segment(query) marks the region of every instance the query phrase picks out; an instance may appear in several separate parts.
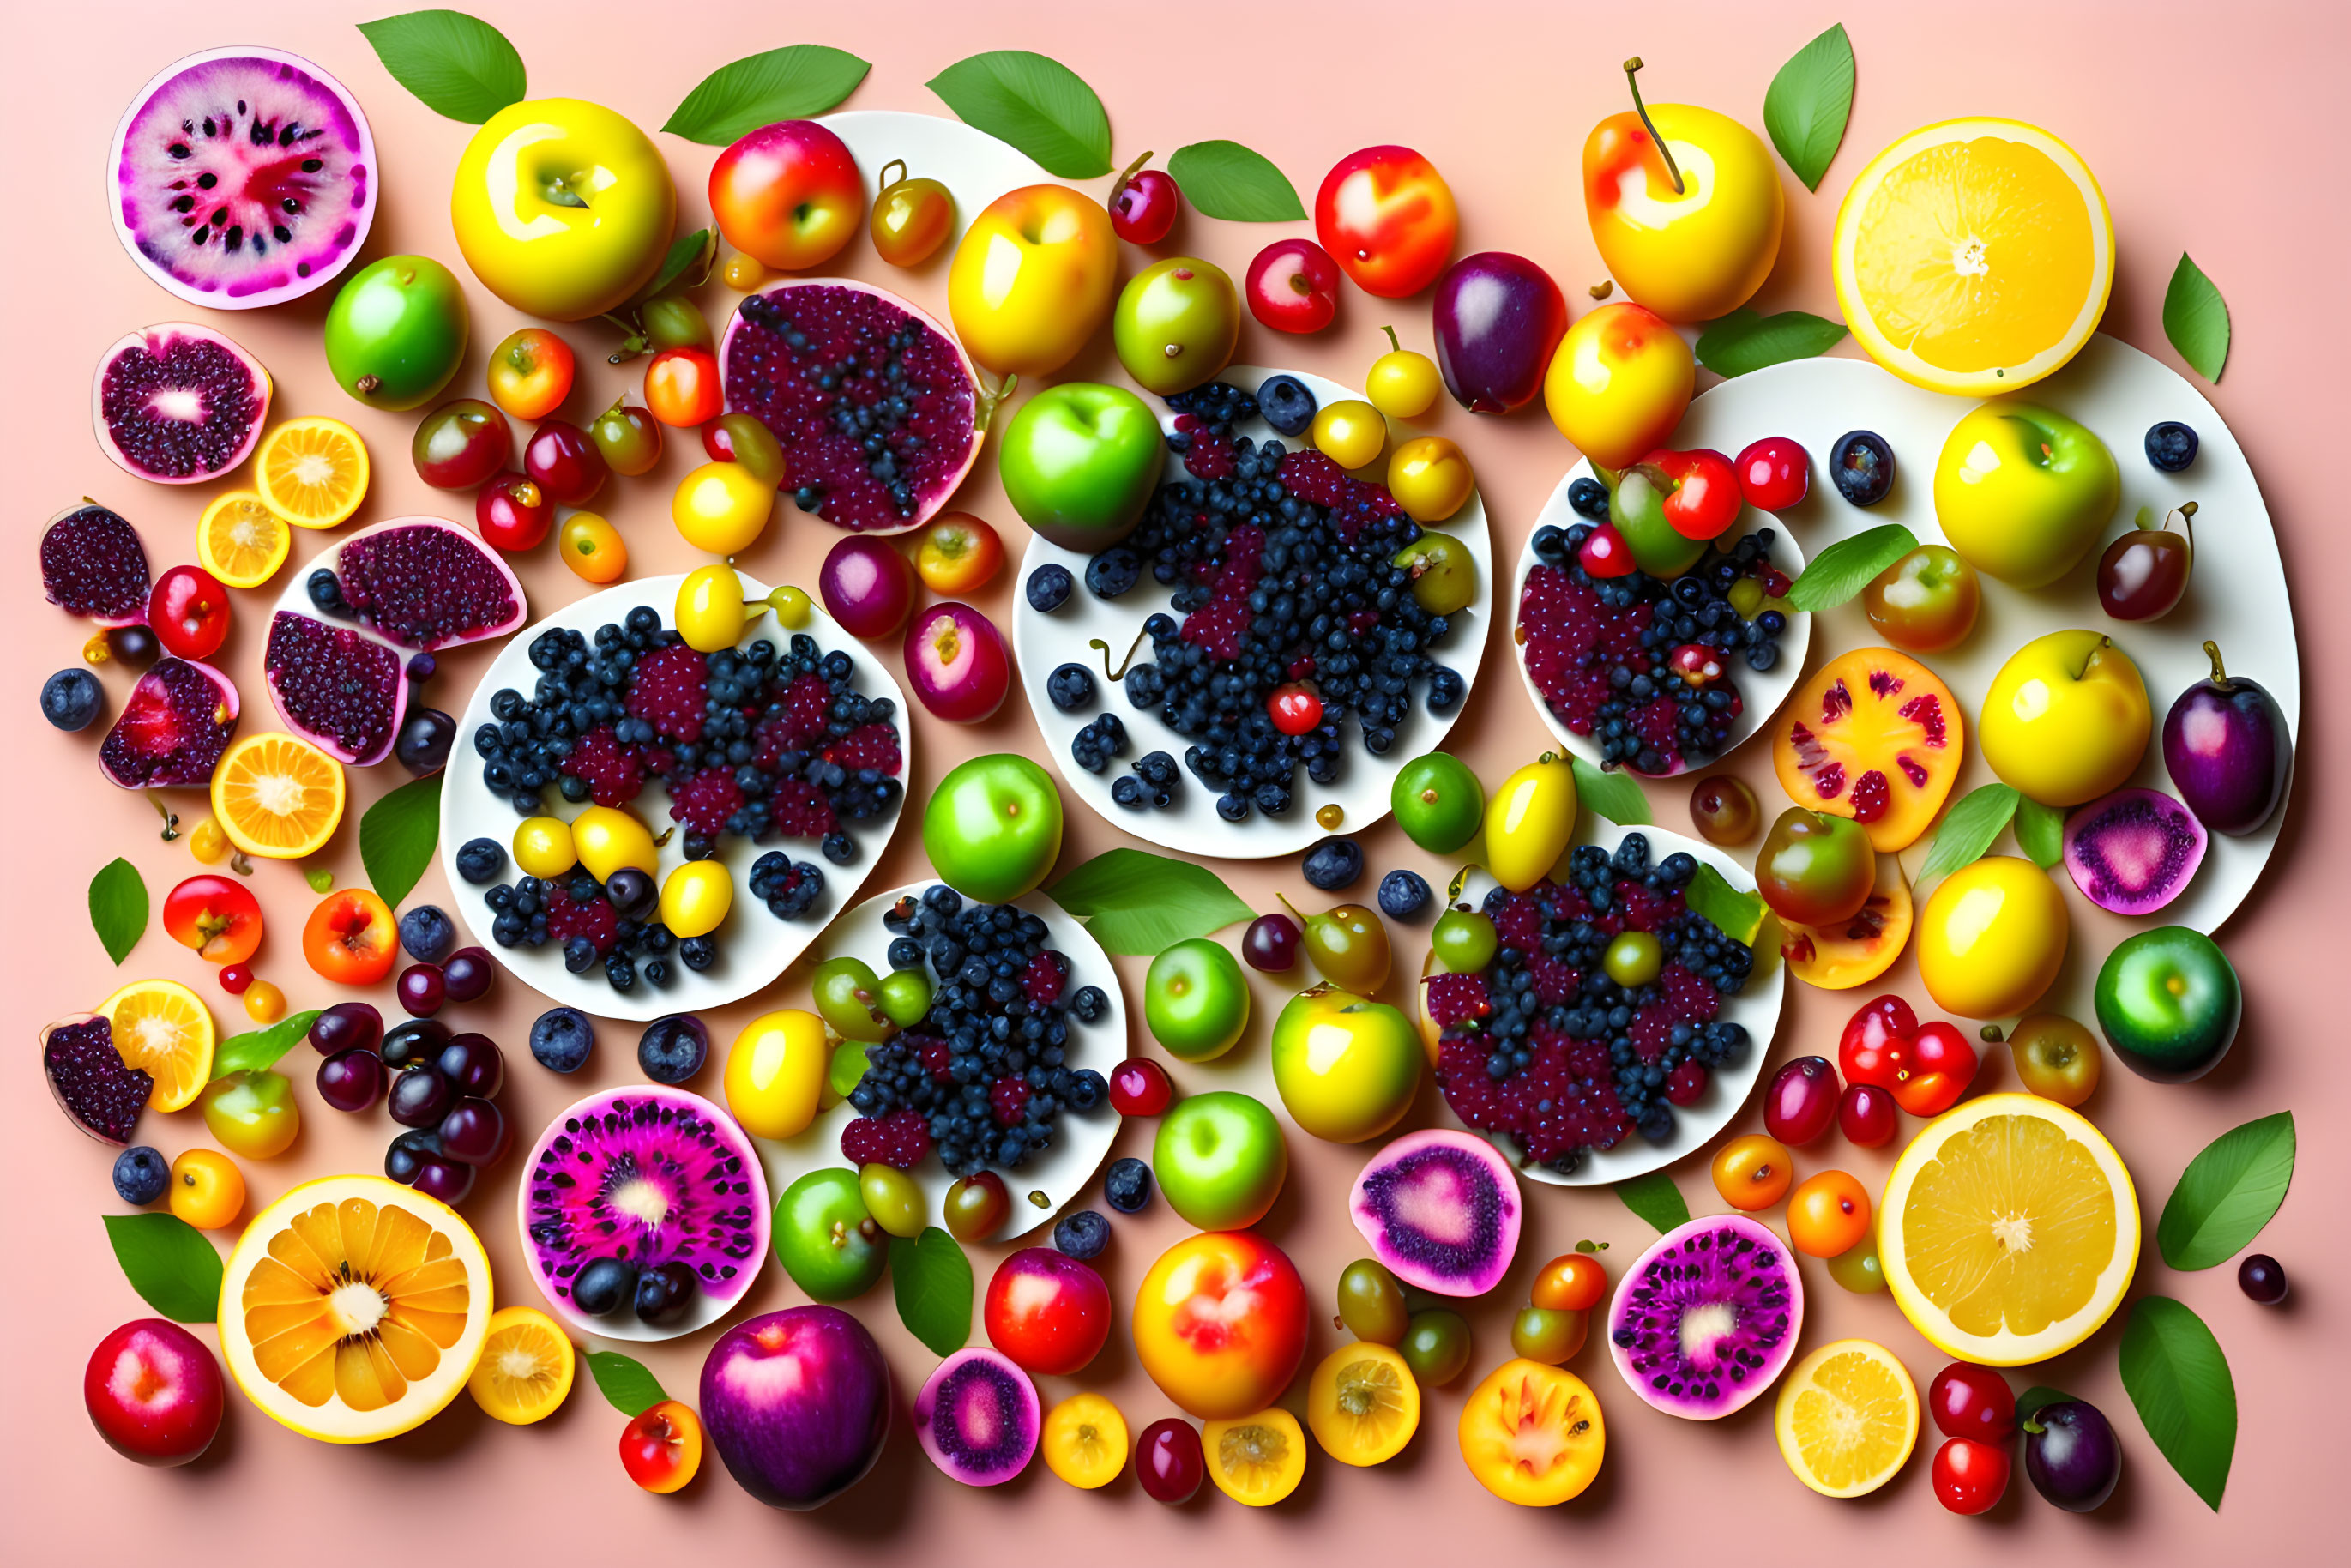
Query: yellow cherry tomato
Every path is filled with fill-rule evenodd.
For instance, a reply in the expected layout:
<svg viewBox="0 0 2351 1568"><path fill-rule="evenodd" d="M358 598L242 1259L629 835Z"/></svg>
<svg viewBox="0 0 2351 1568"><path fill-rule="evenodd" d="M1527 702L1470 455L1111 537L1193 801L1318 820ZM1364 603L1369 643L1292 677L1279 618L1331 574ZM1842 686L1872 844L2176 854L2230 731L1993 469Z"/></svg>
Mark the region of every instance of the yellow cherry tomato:
<svg viewBox="0 0 2351 1568"><path fill-rule="evenodd" d="M1040 1444L1049 1468L1058 1478L1081 1490L1096 1490L1115 1479L1126 1466L1128 1429L1121 1410L1104 1396L1091 1391L1079 1393L1055 1406L1044 1419Z"/></svg>
<svg viewBox="0 0 2351 1568"><path fill-rule="evenodd" d="M1487 870L1511 892L1522 892L1542 879L1564 853L1573 831L1577 810L1577 791L1569 761L1554 753L1545 753L1541 758L1513 772L1489 798L1485 821Z"/></svg>
<svg viewBox="0 0 2351 1568"><path fill-rule="evenodd" d="M681 535L693 546L714 555L731 556L747 548L759 538L772 510L776 492L738 462L711 462L695 469L681 481L672 501L673 520Z"/></svg>
<svg viewBox="0 0 2351 1568"><path fill-rule="evenodd" d="M1773 1207L1787 1192L1793 1179L1792 1158L1785 1145L1764 1134L1750 1134L1734 1139L1717 1153L1711 1167L1712 1179L1720 1196L1737 1210L1752 1213Z"/></svg>
<svg viewBox="0 0 2351 1568"><path fill-rule="evenodd" d="M749 292L762 287L773 276L764 265L750 256L738 252L730 256L723 265L721 276L726 287L738 292Z"/></svg>
<svg viewBox="0 0 2351 1568"><path fill-rule="evenodd" d="M1374 361L1366 378L1366 397L1380 413L1393 419L1412 420L1425 414L1435 402L1442 385L1438 367L1425 354L1401 349L1393 327L1384 327L1393 348Z"/></svg>
<svg viewBox="0 0 2351 1568"><path fill-rule="evenodd" d="M1667 320L1642 306L1619 302L1593 310L1571 327L1555 352L1544 382L1545 408L1562 434L1595 464L1612 469L1625 467L1667 444L1688 404L1694 384L1695 362L1690 347Z"/></svg>
<svg viewBox="0 0 2351 1568"><path fill-rule="evenodd" d="M527 819L517 826L510 846L517 867L527 874L544 879L559 877L569 872L579 858L571 829L564 821L548 815Z"/></svg>
<svg viewBox="0 0 2351 1568"><path fill-rule="evenodd" d="M660 898L660 917L673 935L682 939L708 935L723 923L731 908L734 886L727 867L715 860L684 862L672 872L664 883Z"/></svg>
<svg viewBox="0 0 2351 1568"><path fill-rule="evenodd" d="M281 988L267 981L255 980L247 988L243 996L243 1003L249 1019L263 1025L275 1023L285 1015L286 999Z"/></svg>
<svg viewBox="0 0 2351 1568"><path fill-rule="evenodd" d="M787 585L774 589L768 596L768 601L780 626L789 631L803 630L810 623L812 606L811 600L803 589Z"/></svg>
<svg viewBox="0 0 2351 1568"><path fill-rule="evenodd" d="M625 542L612 524L596 513L577 511L565 520L559 532L559 551L563 561L578 577L590 583L605 584L618 580L627 570L628 553Z"/></svg>
<svg viewBox="0 0 2351 1568"><path fill-rule="evenodd" d="M270 1070L232 1071L212 1081L200 1094L199 1104L207 1129L215 1139L235 1154L250 1159L273 1159L291 1145L300 1130L300 1113L287 1076Z"/></svg>
<svg viewBox="0 0 2351 1568"><path fill-rule="evenodd" d="M815 1118L831 1056L823 1019L805 1010L787 1009L765 1014L746 1026L732 1045L724 1071L724 1090L729 1110L745 1130L756 1137L789 1139L806 1130Z"/></svg>
<svg viewBox="0 0 2351 1568"><path fill-rule="evenodd" d="M1928 899L1917 920L1916 937L1919 974L1936 1005L1946 1012L1978 1019L2010 1018L2029 1010L2053 983L2068 946L2070 925L2065 903L2049 874L2029 861L2015 856L1991 856L1971 862L1944 879Z"/></svg>
<svg viewBox="0 0 2351 1568"><path fill-rule="evenodd" d="M213 1149L196 1148L185 1151L174 1160L170 1170L168 1207L172 1215L197 1229L221 1229L234 1223L245 1207L246 1185L238 1167L225 1155Z"/></svg>
<svg viewBox="0 0 2351 1568"><path fill-rule="evenodd" d="M688 646L705 654L732 647L742 638L747 621L740 578L732 567L721 564L701 567L686 575L678 590L674 611L674 624Z"/></svg>
<svg viewBox="0 0 2351 1568"><path fill-rule="evenodd" d="M877 254L889 264L903 268L919 267L935 253L953 229L956 209L953 196L940 181L926 177L908 178L905 162L894 160L882 170L882 186L870 214L869 231ZM893 167L900 177L893 181L889 176Z"/></svg>
<svg viewBox="0 0 2351 1568"><path fill-rule="evenodd" d="M1468 501L1475 482L1470 465L1457 444L1440 436L1420 436L1402 443L1391 456L1386 483L1393 497L1417 523L1433 524L1453 516Z"/></svg>
<svg viewBox="0 0 2351 1568"><path fill-rule="evenodd" d="M632 867L651 875L658 870L658 852L650 831L639 819L625 810L590 804L569 824L571 852L598 882L609 883L615 872Z"/></svg>
<svg viewBox="0 0 2351 1568"><path fill-rule="evenodd" d="M192 854L202 863L216 863L225 858L230 847L225 831L214 819L207 818L199 821L189 832L189 843Z"/></svg>
<svg viewBox="0 0 2351 1568"><path fill-rule="evenodd" d="M1315 447L1343 469L1364 468L1378 457L1386 442L1386 427L1379 411L1368 402L1352 399L1332 402L1319 409L1311 427L1311 438Z"/></svg>

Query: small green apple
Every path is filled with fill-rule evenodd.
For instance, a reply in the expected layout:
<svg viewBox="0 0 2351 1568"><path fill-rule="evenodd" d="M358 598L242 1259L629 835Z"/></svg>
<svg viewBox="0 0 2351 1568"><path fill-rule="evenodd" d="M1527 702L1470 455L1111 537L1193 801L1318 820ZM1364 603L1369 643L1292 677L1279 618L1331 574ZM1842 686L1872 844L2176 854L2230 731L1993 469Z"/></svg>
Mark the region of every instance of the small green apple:
<svg viewBox="0 0 2351 1568"><path fill-rule="evenodd" d="M1192 257L1175 257L1155 264L1128 281L1113 312L1113 341L1123 365L1143 388L1164 397L1199 386L1221 371L1230 361L1238 341L1241 307L1229 277L1217 266Z"/></svg>
<svg viewBox="0 0 2351 1568"><path fill-rule="evenodd" d="M1042 391L1025 402L1004 433L999 448L999 473L1008 499L1030 528L1062 548L1093 554L1118 543L1138 525L1165 465L1164 434L1148 406L1134 392L1108 384L1072 382Z"/></svg>
<svg viewBox="0 0 2351 1568"><path fill-rule="evenodd" d="M1261 1102L1238 1092L1221 1091L1185 1097L1165 1114L1155 1140L1153 1163L1162 1189L1179 1218L1201 1230L1238 1230L1254 1224L1270 1209L1286 1178L1289 1165L1286 1142L1278 1120Z"/></svg>
<svg viewBox="0 0 2351 1568"><path fill-rule="evenodd" d="M1223 1055L1238 1043L1247 1027L1250 1011L1249 991L1238 960L1225 947L1205 936L1177 942L1156 956L1147 972L1144 991L1144 1018L1154 1040L1172 1054L1187 1061L1207 1061Z"/></svg>
<svg viewBox="0 0 2351 1568"><path fill-rule="evenodd" d="M2124 1062L2143 1076L2161 1082L2199 1079L2219 1063L2231 1047L2241 1019L2241 986L2233 967L2211 937L2188 927L2169 926L2142 931L2125 939L2108 956L2095 984L2095 1008L2101 1029Z"/></svg>
<svg viewBox="0 0 2351 1568"><path fill-rule="evenodd" d="M1935 468L1934 498L1938 522L1952 549L1977 570L2024 590L2043 587L2070 571L2102 534L2120 499L2119 473L2113 455L2098 436L2063 414L2035 403L1996 399L1963 416L1946 440Z"/></svg>
<svg viewBox="0 0 2351 1568"><path fill-rule="evenodd" d="M330 372L347 392L370 407L392 411L412 410L433 398L449 382L461 364L468 335L469 313L458 281L447 268L426 256L391 256L360 269L340 286L323 326L323 344Z"/></svg>
<svg viewBox="0 0 2351 1568"><path fill-rule="evenodd" d="M939 878L966 897L991 904L1011 902L1038 887L1058 859L1063 833L1063 807L1052 779L1036 761L1013 754L992 754L966 760L943 778L924 810L923 836L925 850Z"/></svg>
<svg viewBox="0 0 2351 1568"><path fill-rule="evenodd" d="M1357 1143L1384 1134L1408 1112L1419 1085L1424 1055L1416 1026L1398 1009L1326 984L1309 988L1286 1004L1274 1024L1270 1062L1278 1092L1291 1117L1311 1135L1338 1143Z"/></svg>

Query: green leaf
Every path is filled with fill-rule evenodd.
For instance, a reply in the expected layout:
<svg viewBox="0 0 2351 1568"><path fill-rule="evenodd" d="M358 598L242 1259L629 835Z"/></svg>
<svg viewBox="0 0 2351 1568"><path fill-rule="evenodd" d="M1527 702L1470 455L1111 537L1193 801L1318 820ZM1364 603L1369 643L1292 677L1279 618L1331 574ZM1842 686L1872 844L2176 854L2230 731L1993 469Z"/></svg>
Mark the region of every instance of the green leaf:
<svg viewBox="0 0 2351 1568"><path fill-rule="evenodd" d="M236 1035L220 1043L214 1053L211 1077L216 1080L231 1072L265 1071L272 1067L294 1043L304 1039L320 1014L319 1009L292 1014L264 1029Z"/></svg>
<svg viewBox="0 0 2351 1568"><path fill-rule="evenodd" d="M2012 826L2019 847L2044 871L2057 864L2064 857L2063 833L2065 818L2064 811L2020 795Z"/></svg>
<svg viewBox="0 0 2351 1568"><path fill-rule="evenodd" d="M138 870L126 859L118 857L100 869L93 877L88 888L88 907L91 925L115 965L120 966L142 936L150 913L149 896Z"/></svg>
<svg viewBox="0 0 2351 1568"><path fill-rule="evenodd" d="M1048 57L1022 50L1002 50L972 56L947 68L927 84L963 121L1013 146L1058 177L1087 180L1112 172L1112 139L1107 115L1094 91L1071 69Z"/></svg>
<svg viewBox="0 0 2351 1568"><path fill-rule="evenodd" d="M974 1291L972 1269L960 1246L946 1230L928 1226L917 1239L893 1238L890 1243L890 1264L896 1307L906 1328L936 1354L945 1356L963 1348L968 1340Z"/></svg>
<svg viewBox="0 0 2351 1568"><path fill-rule="evenodd" d="M1914 533L1903 524L1888 522L1828 546L1812 559L1789 589L1785 599L1801 611L1817 612L1846 602L1919 544Z"/></svg>
<svg viewBox="0 0 2351 1568"><path fill-rule="evenodd" d="M714 229L704 228L674 239L653 278L639 295L639 300L649 301L659 297L686 274L715 255L716 237ZM686 285L690 288L703 280L697 277Z"/></svg>
<svg viewBox="0 0 2351 1568"><path fill-rule="evenodd" d="M393 789L369 808L360 824L360 852L371 887L394 910L413 890L431 861L437 841L443 775L436 773Z"/></svg>
<svg viewBox="0 0 2351 1568"><path fill-rule="evenodd" d="M1270 161L1249 148L1230 141L1214 140L1182 146L1169 158L1168 170L1187 202L1207 217L1238 222L1280 222L1303 220L1306 214L1292 184Z"/></svg>
<svg viewBox="0 0 2351 1568"><path fill-rule="evenodd" d="M2011 786L1996 783L1973 790L1949 810L1916 880L1920 883L1952 873L1980 859L2015 815L2021 796Z"/></svg>
<svg viewBox="0 0 2351 1568"><path fill-rule="evenodd" d="M1813 38L1779 70L1767 92L1763 111L1767 132L1784 161L1811 191L1817 191L1846 129L1855 87L1855 62L1848 37L1840 23Z"/></svg>
<svg viewBox="0 0 2351 1568"><path fill-rule="evenodd" d="M709 75L687 95L661 129L692 141L722 148L759 128L779 121L815 117L835 108L852 93L871 69L867 61L841 49L817 45L797 45L772 49L732 62Z"/></svg>
<svg viewBox="0 0 2351 1568"><path fill-rule="evenodd" d="M511 43L493 26L459 11L434 9L408 13L358 25L390 74L434 112L464 123L479 124L527 96L526 67Z"/></svg>
<svg viewBox="0 0 2351 1568"><path fill-rule="evenodd" d="M1085 922L1088 930L1111 955L1155 956L1177 941L1204 936L1254 916L1255 911L1204 866L1128 848L1107 851L1075 868L1046 890L1047 895L1071 915Z"/></svg>
<svg viewBox="0 0 2351 1568"><path fill-rule="evenodd" d="M2166 1263L2177 1270L2190 1271L2211 1268L2231 1258L2253 1241L2282 1204L2294 1173L2297 1148L2296 1131L2291 1112L2281 1112L2237 1126L2210 1143L2189 1162L2166 1203L2158 1225L2157 1242Z"/></svg>
<svg viewBox="0 0 2351 1568"><path fill-rule="evenodd" d="M216 1321L224 1267L222 1259L206 1238L184 1221L166 1212L104 1216L110 1243L127 1279L138 1294L161 1315L183 1324Z"/></svg>
<svg viewBox="0 0 2351 1568"><path fill-rule="evenodd" d="M1696 873L1683 890L1687 907L1708 919L1732 939L1751 946L1760 933L1766 906L1759 894L1736 889L1708 863L1700 861Z"/></svg>
<svg viewBox="0 0 2351 1568"><path fill-rule="evenodd" d="M1708 325L1695 347L1699 363L1728 379L1776 364L1822 355L1845 337L1847 329L1842 323L1799 310L1787 310L1765 318L1750 308L1743 308Z"/></svg>
<svg viewBox="0 0 2351 1568"><path fill-rule="evenodd" d="M2123 1333L2119 1354L2120 1377L2149 1436L2175 1469L2212 1510L2218 1511L2232 1460L2239 1420L2232 1377L2223 1353L2209 1329L2190 1309L2172 1298L2151 1294L2134 1304Z"/></svg>
<svg viewBox="0 0 2351 1568"><path fill-rule="evenodd" d="M1579 801L1601 818L1624 826L1646 825L1652 821L1642 789L1624 769L1601 769L1580 757L1571 756L1570 762Z"/></svg>
<svg viewBox="0 0 2351 1568"><path fill-rule="evenodd" d="M2077 1402L2073 1395L2044 1385L2033 1385L2016 1397L2016 1414L2020 1425L2029 1419L2040 1409L2054 1404Z"/></svg>
<svg viewBox="0 0 2351 1568"><path fill-rule="evenodd" d="M584 1358L600 1392L616 1409L632 1417L668 1397L653 1374L642 1364L621 1353L599 1350L585 1352Z"/></svg>
<svg viewBox="0 0 2351 1568"><path fill-rule="evenodd" d="M1691 1217L1686 1202L1675 1183L1661 1170L1614 1184L1614 1190L1628 1208L1662 1234L1688 1221Z"/></svg>
<svg viewBox="0 0 2351 1568"><path fill-rule="evenodd" d="M2193 369L2211 382L2220 380L2231 347L2231 325L2228 308L2218 288L2184 252L2167 287L2161 317L2168 340Z"/></svg>

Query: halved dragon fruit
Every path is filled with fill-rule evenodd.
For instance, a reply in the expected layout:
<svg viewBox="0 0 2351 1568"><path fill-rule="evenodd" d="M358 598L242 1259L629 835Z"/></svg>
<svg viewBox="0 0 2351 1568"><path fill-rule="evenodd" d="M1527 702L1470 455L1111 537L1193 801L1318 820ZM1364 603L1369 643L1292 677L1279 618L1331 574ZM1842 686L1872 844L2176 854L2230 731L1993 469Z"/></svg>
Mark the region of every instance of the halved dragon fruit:
<svg viewBox="0 0 2351 1568"><path fill-rule="evenodd" d="M240 465L258 443L272 395L271 379L261 364L225 335L198 325L172 322L142 328L117 340L100 361L93 384L92 413L98 441L109 458L130 474L159 483L185 484L215 478Z"/></svg>
<svg viewBox="0 0 2351 1568"><path fill-rule="evenodd" d="M960 486L978 455L993 403L967 357L939 321L887 290L844 279L787 282L744 298L726 331L719 356L726 408L754 414L775 434L785 453L786 486L802 507L852 533L893 533L921 526L939 511Z"/></svg>
<svg viewBox="0 0 2351 1568"><path fill-rule="evenodd" d="M505 635L523 623L527 608L521 582L496 552L471 531L450 522L426 517L402 517L374 525L345 538L336 551L333 570L342 603L360 623L402 648L429 652Z"/></svg>
<svg viewBox="0 0 2351 1568"><path fill-rule="evenodd" d="M124 789L206 787L235 728L240 705L237 690L225 674L207 664L165 656L141 676L99 749L99 767L110 781Z"/></svg>
<svg viewBox="0 0 2351 1568"><path fill-rule="evenodd" d="M1765 1226L1749 1215L1714 1215L1695 1219L1663 1234L1622 1276L1611 1306L1608 1325L1610 1354L1630 1389L1661 1412L1690 1419L1711 1420L1733 1413L1765 1392L1789 1364L1801 1333L1804 1304L1802 1281L1786 1246Z"/></svg>
<svg viewBox="0 0 2351 1568"><path fill-rule="evenodd" d="M2149 915L2169 904L2186 890L2206 855L2209 841L2205 827L2181 801L2151 789L2126 788L2080 808L2067 819L2063 834L2064 859L2072 879L2085 896L2104 909L2126 915Z"/></svg>
<svg viewBox="0 0 2351 1568"><path fill-rule="evenodd" d="M410 694L401 654L355 628L338 626L296 612L278 611L273 618L263 664L273 702L287 728L349 765L371 767L391 754L401 732Z"/></svg>
<svg viewBox="0 0 2351 1568"><path fill-rule="evenodd" d="M78 1014L46 1026L40 1035L45 1076L56 1100L75 1124L93 1138L118 1146L125 1145L152 1092L153 1079L146 1070L128 1065L114 1046L109 1019L99 1015Z"/></svg>
<svg viewBox="0 0 2351 1568"><path fill-rule="evenodd" d="M103 506L87 500L53 516L40 541L40 561L45 595L69 614L111 627L144 624L151 589L150 566L140 536L128 521Z"/></svg>
<svg viewBox="0 0 2351 1568"><path fill-rule="evenodd" d="M251 308L298 298L329 281L357 254L372 224L378 194L372 135L358 103L340 83L306 58L280 51L250 46L212 49L179 60L152 78L121 117L108 158L113 227L133 259L157 282L184 300L216 308Z"/></svg>

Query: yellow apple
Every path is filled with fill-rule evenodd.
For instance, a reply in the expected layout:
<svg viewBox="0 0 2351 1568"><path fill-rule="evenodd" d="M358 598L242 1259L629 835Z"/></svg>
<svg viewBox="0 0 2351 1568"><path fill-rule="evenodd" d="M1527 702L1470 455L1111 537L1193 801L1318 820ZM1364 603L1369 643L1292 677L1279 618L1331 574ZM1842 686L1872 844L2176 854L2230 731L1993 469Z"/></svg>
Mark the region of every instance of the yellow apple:
<svg viewBox="0 0 2351 1568"><path fill-rule="evenodd" d="M974 361L999 374L1046 376L1070 361L1102 326L1113 307L1119 242L1102 203L1059 184L1037 184L1014 190L995 200L973 220L957 248L949 271L949 309L957 336Z"/></svg>
<svg viewBox="0 0 2351 1568"><path fill-rule="evenodd" d="M2126 783L2144 755L2152 727L2147 694L2136 664L2112 640L2092 630L2070 630L2049 633L2024 645L2003 664L1987 695L1979 722L1978 739L1987 762L2002 780L2042 804L2064 808L2098 799Z"/></svg>
<svg viewBox="0 0 2351 1568"><path fill-rule="evenodd" d="M461 252L479 280L507 305L554 320L579 320L616 308L653 279L665 253L675 220L675 191L662 155L640 129L611 110L576 99L549 99L511 104L481 126L461 156L452 193L451 215Z"/></svg>

